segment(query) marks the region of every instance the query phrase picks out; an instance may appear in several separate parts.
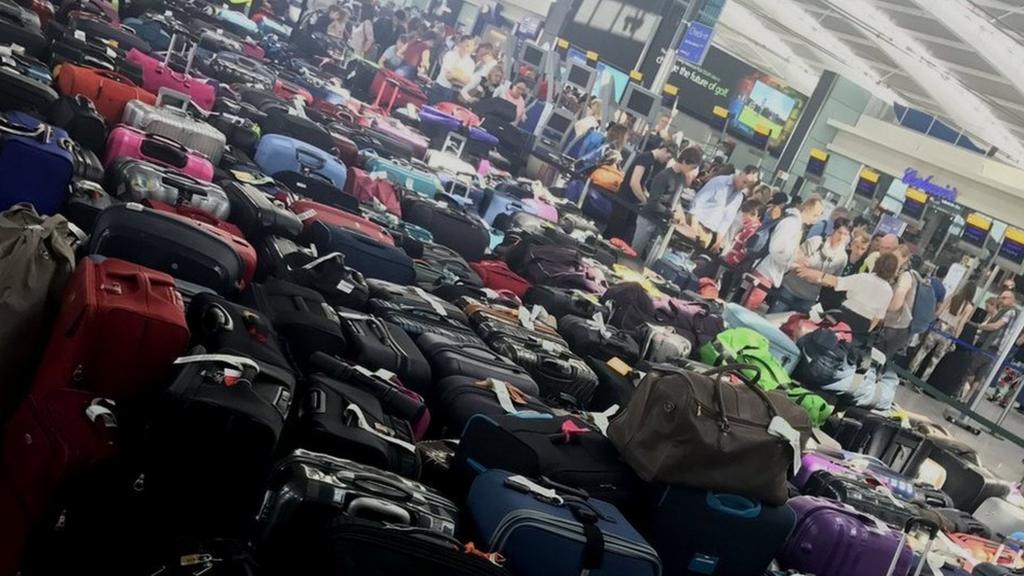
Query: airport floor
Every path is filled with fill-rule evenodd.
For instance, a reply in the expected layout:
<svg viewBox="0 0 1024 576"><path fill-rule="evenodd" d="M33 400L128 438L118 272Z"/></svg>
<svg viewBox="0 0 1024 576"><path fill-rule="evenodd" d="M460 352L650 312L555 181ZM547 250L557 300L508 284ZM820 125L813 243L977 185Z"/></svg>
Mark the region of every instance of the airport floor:
<svg viewBox="0 0 1024 576"><path fill-rule="evenodd" d="M977 436L966 430L945 422L943 414L950 407L923 394L917 393L902 385L897 392L897 402L907 410L927 416L947 427L957 438L970 444L978 450L983 464L1003 479L1019 481L1024 477L1024 448L1004 439L999 438L985 431ZM1024 438L1024 415L1012 408L1002 426L1010 432ZM978 408L980 414L994 421L998 418L1003 409L995 403L983 399Z"/></svg>

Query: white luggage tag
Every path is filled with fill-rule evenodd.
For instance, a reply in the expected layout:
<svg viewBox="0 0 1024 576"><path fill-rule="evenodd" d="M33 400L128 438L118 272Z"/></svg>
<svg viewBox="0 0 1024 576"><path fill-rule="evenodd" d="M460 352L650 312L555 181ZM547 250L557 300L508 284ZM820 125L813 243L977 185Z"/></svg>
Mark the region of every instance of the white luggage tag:
<svg viewBox="0 0 1024 576"><path fill-rule="evenodd" d="M564 500L557 493L554 489L547 488L523 476L518 475L509 477L505 480L505 484L511 488L524 493L533 495L543 501L549 502L557 506L564 504Z"/></svg>
<svg viewBox="0 0 1024 576"><path fill-rule="evenodd" d="M314 268L324 263L325 262L338 256L344 256L339 252L331 252L315 259L306 264L301 267L302 270L309 270Z"/></svg>
<svg viewBox="0 0 1024 576"><path fill-rule="evenodd" d="M619 404L615 404L601 412L593 412L589 413L592 422L600 431L602 435L607 436L607 430L610 422L610 418L619 412L620 408Z"/></svg>
<svg viewBox="0 0 1024 576"><path fill-rule="evenodd" d="M389 443L393 444L415 454L416 449L415 445L393 437L381 432L369 424L362 410L356 404L352 403L347 406L344 414L354 416L357 427Z"/></svg>
<svg viewBox="0 0 1024 576"><path fill-rule="evenodd" d="M435 313L444 317L448 317L447 311L436 298L417 286L411 287L415 293L429 305L431 306Z"/></svg>
<svg viewBox="0 0 1024 576"><path fill-rule="evenodd" d="M518 413L508 389L508 384L501 380L489 378L485 382L489 385L497 398L500 406L504 409L507 414L514 414Z"/></svg>
<svg viewBox="0 0 1024 576"><path fill-rule="evenodd" d="M230 366L223 370L223 382L225 386L233 386L240 381L247 368L252 370L254 375L259 374L260 370L259 364L253 360L248 358L239 356L222 354L195 354L197 355L183 356L176 359L173 364L178 365L201 362L218 362Z"/></svg>
<svg viewBox="0 0 1024 576"><path fill-rule="evenodd" d="M795 476L799 471L801 464L801 459L802 453L799 432L795 429L783 418L779 416L774 416L770 422L767 430L769 434L784 439L789 443L792 450L793 463L792 466L792 474Z"/></svg>
<svg viewBox="0 0 1024 576"><path fill-rule="evenodd" d="M612 333L605 321L602 313L599 311L594 314L591 320L591 325L598 330L603 339L609 339L612 337Z"/></svg>
<svg viewBox="0 0 1024 576"><path fill-rule="evenodd" d="M531 331L535 329L536 322L541 315L545 312L544 308L538 305L534 305L532 309L528 309L522 305L519 309L518 313L520 324Z"/></svg>

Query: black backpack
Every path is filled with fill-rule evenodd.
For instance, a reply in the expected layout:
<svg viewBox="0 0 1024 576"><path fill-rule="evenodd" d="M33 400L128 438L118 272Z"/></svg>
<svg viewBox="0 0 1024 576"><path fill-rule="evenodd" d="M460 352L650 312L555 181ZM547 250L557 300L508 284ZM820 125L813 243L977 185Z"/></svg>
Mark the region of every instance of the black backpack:
<svg viewBox="0 0 1024 576"><path fill-rule="evenodd" d="M788 218L798 216L790 214L784 214L784 215L764 225L755 232L746 242L746 255L745 262L755 263L762 259L768 254L772 235L776 227L783 221Z"/></svg>
<svg viewBox="0 0 1024 576"><path fill-rule="evenodd" d="M799 338L796 343L801 352L800 360L792 376L806 386L814 388L828 385L836 381L840 371L848 365L849 350L846 344L839 341L835 333L827 329L818 329Z"/></svg>

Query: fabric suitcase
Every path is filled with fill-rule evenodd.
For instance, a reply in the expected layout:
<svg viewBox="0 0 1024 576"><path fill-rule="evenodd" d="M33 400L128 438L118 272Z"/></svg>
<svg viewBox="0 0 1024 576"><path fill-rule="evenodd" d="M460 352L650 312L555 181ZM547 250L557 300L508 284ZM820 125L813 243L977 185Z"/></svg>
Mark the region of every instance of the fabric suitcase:
<svg viewBox="0 0 1024 576"><path fill-rule="evenodd" d="M635 364L639 359L639 345L630 335L613 327L598 323L591 319L571 315L562 317L558 323L559 333L565 338L570 350L581 356L590 356L606 361L612 358L617 358L630 365Z"/></svg>
<svg viewBox="0 0 1024 576"><path fill-rule="evenodd" d="M290 102L299 97L307 106L313 104L313 97L307 89L296 83L288 80L283 77L286 74L282 73L275 81L272 88L275 93L281 98ZM287 77L294 77L290 72Z"/></svg>
<svg viewBox="0 0 1024 576"><path fill-rule="evenodd" d="M99 155L105 151L107 136L107 127L106 122L96 109L92 101L84 96L63 96L53 102L48 111L47 120L51 124L65 129L71 138L87 149Z"/></svg>
<svg viewBox="0 0 1024 576"><path fill-rule="evenodd" d="M125 104L123 117L109 121L123 123L140 129L148 133L158 134L179 143L186 148L205 155L216 165L220 162L226 143L226 138L224 134L209 124L193 118L184 110L165 105L155 106L143 101L134 100Z"/></svg>
<svg viewBox="0 0 1024 576"><path fill-rule="evenodd" d="M8 111L19 110L37 114L45 114L58 98L58 93L51 87L52 82L43 77L37 77L26 67L21 65L17 62L0 64L0 109Z"/></svg>
<svg viewBox="0 0 1024 576"><path fill-rule="evenodd" d="M375 278L403 285L411 284L415 280L416 274L413 262L401 249L378 242L367 236L358 232L329 225L323 222L315 221L305 232L304 237L315 245L321 253L339 252L343 254L347 265L363 274L367 278Z"/></svg>
<svg viewBox="0 0 1024 576"><path fill-rule="evenodd" d="M119 158L108 165L108 183L110 188L117 191L116 195L123 201L134 202L153 200L174 206L187 206L206 213L219 219L226 219L230 212L230 203L222 188L212 183L200 181L186 174L176 172L173 168L162 167L143 160L131 158ZM111 134L116 134L121 127L114 130Z"/></svg>
<svg viewBox="0 0 1024 576"><path fill-rule="evenodd" d="M935 511L941 518L943 522L942 531L969 534L979 536L986 539L992 539L993 535L992 529L969 513L951 507L949 508L936 508Z"/></svg>
<svg viewBox="0 0 1024 576"><path fill-rule="evenodd" d="M498 291L508 291L522 299L531 287L527 281L510 270L505 262L498 260L483 260L470 263L470 267L478 274L485 287Z"/></svg>
<svg viewBox="0 0 1024 576"><path fill-rule="evenodd" d="M154 134L149 134L137 129L121 125L110 131L104 163L107 168L116 160L122 158L132 158L169 168L201 181L211 182L213 178L214 168L211 162L204 156L189 150L170 139Z"/></svg>
<svg viewBox="0 0 1024 576"><path fill-rule="evenodd" d="M274 72L259 61L253 59L231 51L219 50L212 58L205 62L201 62L199 67L201 72L209 77L225 84L246 84L265 89L271 89L275 78ZM205 34L200 41L200 46L207 37Z"/></svg>
<svg viewBox="0 0 1024 576"><path fill-rule="evenodd" d="M478 217L459 208L450 206L440 202L414 196L407 196L402 203L403 219L426 229L432 233L435 242L451 248L468 261L474 262L482 259L489 244L489 233L486 224Z"/></svg>
<svg viewBox="0 0 1024 576"><path fill-rule="evenodd" d="M298 411L295 443L305 449L341 458L348 458L413 479L418 478L420 466L409 422L386 412L374 395L354 385L339 381L320 374L313 374L307 378L306 390Z"/></svg>
<svg viewBox="0 0 1024 576"><path fill-rule="evenodd" d="M172 275L177 279L209 288L220 294L232 294L241 287L245 264L232 244L209 230L204 230L182 219L131 203L111 207L101 212L96 221L94 231L88 243L88 253L123 259Z"/></svg>
<svg viewBox="0 0 1024 576"><path fill-rule="evenodd" d="M395 108L402 108L412 104L417 110L427 105L427 96L420 87L412 81L400 76L389 70L380 69L374 77L370 89L371 96L376 99L375 105L384 104L386 110L390 111Z"/></svg>
<svg viewBox="0 0 1024 576"><path fill-rule="evenodd" d="M16 44L23 47L27 53L40 58L45 57L49 42L42 30L39 17L31 11L10 0L1 0L0 5L0 42L5 43Z"/></svg>
<svg viewBox="0 0 1024 576"><path fill-rule="evenodd" d="M1014 504L1003 498L992 497L985 500L981 503L973 515L977 520L991 528L994 533L1004 537L1009 537L1014 533L1024 531L1024 508Z"/></svg>
<svg viewBox="0 0 1024 576"><path fill-rule="evenodd" d="M338 189L344 189L347 172L345 166L326 152L293 138L278 134L269 134L260 139L253 159L262 171L271 176L281 172L310 172L323 177L331 182Z"/></svg>
<svg viewBox="0 0 1024 576"><path fill-rule="evenodd" d="M368 465L299 449L282 459L274 468L269 480L263 506L257 518L258 529L255 539L264 564L273 573L286 573L296 570L306 555L298 551L317 552L320 546L311 546L333 521L343 518L366 519L380 525L389 525L402 528L405 533L416 534L428 541L450 538L455 533L458 508L438 492L417 482ZM373 564L386 560L376 557Z"/></svg>
<svg viewBox="0 0 1024 576"><path fill-rule="evenodd" d="M331 252L320 256L315 249L305 246L300 246L290 239L276 236L267 236L259 243L260 277L276 277L314 290L322 295L329 305L361 310L365 308L370 293L365 280L361 273L346 266L344 255L338 252Z"/></svg>
<svg viewBox="0 0 1024 576"><path fill-rule="evenodd" d="M188 63L183 72L175 71L169 63L170 51L163 61L140 51L136 49L132 49L127 52L126 60L140 66L143 71L143 88L153 93L159 93L162 89L167 89L187 95L196 106L206 111L212 110L216 96L216 87L205 79L194 76L189 73L194 55L190 54Z"/></svg>
<svg viewBox="0 0 1024 576"><path fill-rule="evenodd" d="M432 311L451 318L462 324L468 324L469 320L461 308L443 299L416 286L403 286L380 280L369 280L370 297L387 301L409 308L418 308Z"/></svg>
<svg viewBox="0 0 1024 576"><path fill-rule="evenodd" d="M80 180L72 183L71 190L61 211L68 221L74 224L88 234L92 233L96 218L103 209L122 202L107 193L102 186L94 182Z"/></svg>
<svg viewBox="0 0 1024 576"><path fill-rule="evenodd" d="M617 505L630 504L638 484L635 475L620 458L615 448L605 436L574 416L552 416L544 414L520 413L509 415L488 416L478 415L471 418L463 431L456 456L456 466L464 473L475 476L489 469L499 469L533 478L545 478L561 485L586 491L590 496L609 501Z"/></svg>
<svg viewBox="0 0 1024 576"><path fill-rule="evenodd" d="M30 202L39 214L56 214L66 199L74 168L72 154L68 149L69 137L63 129L52 127L23 112L8 112L0 120L0 211L5 210L20 202Z"/></svg>
<svg viewBox="0 0 1024 576"><path fill-rule="evenodd" d="M915 567L914 557L909 546L904 546L898 530L889 529L870 516L840 503L811 496L800 496L790 500L787 505L796 513L796 524L777 559L782 568L809 574L836 576L874 574L898 576L909 576ZM894 558L898 558L894 571L889 570Z"/></svg>
<svg viewBox="0 0 1024 576"><path fill-rule="evenodd" d="M287 171L275 174L274 179L296 195L300 197L305 198L351 213L359 212L359 201L334 185L331 181L315 173L304 173Z"/></svg>
<svg viewBox="0 0 1024 576"><path fill-rule="evenodd" d="M439 284L458 282L483 287L482 281L476 273L456 251L443 245L431 242L404 242L403 247L407 254L417 260L417 272L416 283L426 289L431 290Z"/></svg>
<svg viewBox="0 0 1024 576"><path fill-rule="evenodd" d="M227 9L220 9L215 15L218 22L226 29L243 37L259 37L259 29L258 25L241 12Z"/></svg>
<svg viewBox="0 0 1024 576"><path fill-rule="evenodd" d="M334 147L334 140L329 132L313 121L290 113L288 111L277 108L266 109L266 117L261 119L259 123L262 135L277 134L290 137L323 151L331 151Z"/></svg>
<svg viewBox="0 0 1024 576"><path fill-rule="evenodd" d="M229 349L214 350L212 356L200 347L196 353L179 359L180 370L154 407L147 445L144 475L147 500L171 535L185 529L190 538L217 537L238 533L247 528L259 508L263 480L269 471L295 392L295 381L291 371L235 354Z"/></svg>
<svg viewBox="0 0 1024 576"><path fill-rule="evenodd" d="M483 380L491 378L505 382L515 387L525 394L536 397L539 390L537 385L526 370L498 354L480 342L454 340L446 335L435 332L422 334L417 337L416 342L431 365L434 381L451 376L463 376ZM422 391L429 398L435 398L440 391L436 390Z"/></svg>
<svg viewBox="0 0 1024 576"><path fill-rule="evenodd" d="M554 404L572 409L585 408L589 403L599 383L597 378L584 361L567 350L535 336L524 339L508 336L500 335L485 339L493 349L526 369L537 383L539 388L538 396Z"/></svg>
<svg viewBox="0 0 1024 576"><path fill-rule="evenodd" d="M764 574L769 565L782 548L796 521L794 512L786 506L768 506L746 498L728 494L696 490L675 486L665 486L658 489L652 496L653 519L650 531L652 544L662 560L665 576L682 576L695 573L722 576L747 576Z"/></svg>
<svg viewBox="0 0 1024 576"><path fill-rule="evenodd" d="M402 209L399 196L393 185L385 178L376 177L358 168L350 168L346 182L345 192L356 198L362 203L371 204L375 201L380 202L388 212L400 218L402 217Z"/></svg>
<svg viewBox="0 0 1024 576"><path fill-rule="evenodd" d="M432 173L419 169L408 163L385 159L375 155L366 155L364 162L365 170L370 173L379 172L384 173L389 181L399 188L412 191L422 196L432 198L443 191L443 187L437 176Z"/></svg>
<svg viewBox="0 0 1024 576"><path fill-rule="evenodd" d="M635 391L640 375L629 366L615 361L603 361L590 357L585 357L584 361L598 379L598 384L589 402L588 409L599 412L603 412L614 406L622 407L627 406Z"/></svg>
<svg viewBox="0 0 1024 576"><path fill-rule="evenodd" d="M302 223L294 213L277 204L268 196L254 186L240 182L221 182L224 191L228 198L231 209L231 220L251 239L258 239L268 235L275 235L296 239L302 231Z"/></svg>
<svg viewBox="0 0 1024 576"><path fill-rule="evenodd" d="M379 117L375 117L370 121L366 131L367 135L377 140L381 145L381 151L384 155L403 160L410 160L418 163L422 166L426 166L421 161L425 158L429 144L428 140L418 133L410 129L406 126L393 120L389 120Z"/></svg>
<svg viewBox="0 0 1024 576"><path fill-rule="evenodd" d="M485 540L490 551L501 553L511 571L520 576L573 576L580 574L615 576L660 576L661 564L655 551L613 505L596 498L588 497L569 487L553 487L556 501L552 501L551 488L542 481L536 481L501 470L492 470L483 473L474 480L467 499L467 504L477 532Z"/></svg>
<svg viewBox="0 0 1024 576"><path fill-rule="evenodd" d="M412 339L399 327L369 315L343 309L338 309L341 326L349 345L347 357L364 367L375 370L382 369L395 374L401 382L413 389L424 389L429 387L431 378L430 366Z"/></svg>
<svg viewBox="0 0 1024 576"><path fill-rule="evenodd" d="M254 284L241 295L241 302L263 312L269 319L285 344L291 358L296 365L305 370L309 367L310 358L316 352L323 352L329 355L343 356L347 347L347 342L341 330L337 314L316 291L278 279L269 279L260 284Z"/></svg>
<svg viewBox="0 0 1024 576"><path fill-rule="evenodd" d="M338 228L357 233L385 246L394 247L394 238L380 226L358 215L316 202L304 200L299 200L293 203L288 207L303 223L306 230L310 230L314 223L321 223L334 228Z"/></svg>
<svg viewBox="0 0 1024 576"><path fill-rule="evenodd" d="M487 189L477 206L483 219L492 226L502 229L506 228L512 215L521 212L534 212L533 206L525 204L520 198L491 189Z"/></svg>
<svg viewBox="0 0 1024 576"><path fill-rule="evenodd" d="M452 176L456 178L474 179L478 170L455 154L433 150L427 152L426 161L427 165L435 170Z"/></svg>
<svg viewBox="0 0 1024 576"><path fill-rule="evenodd" d="M634 330L639 344L639 359L654 363L663 363L681 365L690 357L693 350L693 340L679 333L672 326L662 326L650 323L646 323Z"/></svg>
<svg viewBox="0 0 1024 576"><path fill-rule="evenodd" d="M247 154L252 154L260 138L260 130L258 124L247 118L223 112L213 112L208 118L209 124L226 136L226 144Z"/></svg>
<svg viewBox="0 0 1024 576"><path fill-rule="evenodd" d="M800 351L792 339L759 314L748 309L738 304L726 303L724 310L725 324L731 328L740 327L751 328L764 336L768 339L771 352L779 361L788 373L792 373L800 359L801 355Z"/></svg>
<svg viewBox="0 0 1024 576"><path fill-rule="evenodd" d="M399 303L371 298L368 308L372 313L391 323L398 325L411 337L415 339L424 334L433 334L442 336L446 339L469 345L482 344L478 337L464 324L454 317L450 317L443 311L414 307L408 307Z"/></svg>
<svg viewBox="0 0 1024 576"><path fill-rule="evenodd" d="M435 382L438 412L434 414L441 426L437 427L443 437L458 437L470 419L475 415L496 416L521 412L552 413L552 409L536 398L528 395L513 385L494 377L483 379L471 376L455 375L445 377Z"/></svg>
<svg viewBox="0 0 1024 576"><path fill-rule="evenodd" d="M187 309L186 316L193 343L209 350L229 349L240 355L281 368L289 369L290 365L279 343L277 334L273 327L269 318L256 309L238 304L212 293L201 293L193 297Z"/></svg>
<svg viewBox="0 0 1024 576"><path fill-rule="evenodd" d="M82 259L65 289L61 310L34 381L33 389L37 391L69 387L84 389L118 402L131 400L163 384L164 378L170 373L171 363L186 350L189 338L181 299L170 276L122 260L92 256Z"/></svg>
<svg viewBox="0 0 1024 576"><path fill-rule="evenodd" d="M561 288L538 285L532 285L523 298L524 304L531 306L537 305L541 306L551 315L558 319L568 315L590 318L600 311L606 318L610 318L611 314L607 306L598 302L597 298L585 292L568 288Z"/></svg>
<svg viewBox="0 0 1024 576"><path fill-rule="evenodd" d="M106 39L114 42L122 50L136 49L143 53L150 53L152 49L149 44L140 38L131 30L115 22L111 22L103 18L82 12L77 12L70 14L69 27L74 31L84 32L89 37L94 37Z"/></svg>

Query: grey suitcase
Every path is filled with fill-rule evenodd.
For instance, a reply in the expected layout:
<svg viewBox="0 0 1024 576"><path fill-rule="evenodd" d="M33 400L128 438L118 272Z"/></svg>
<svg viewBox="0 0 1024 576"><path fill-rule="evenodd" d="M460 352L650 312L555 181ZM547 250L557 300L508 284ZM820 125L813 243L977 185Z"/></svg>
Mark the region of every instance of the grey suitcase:
<svg viewBox="0 0 1024 576"><path fill-rule="evenodd" d="M173 206L184 205L197 209L223 220L229 218L231 205L228 196L222 188L215 184L200 181L172 169L155 165L142 160L130 158L120 158L108 167L108 183L119 199L126 202L142 202L146 200L159 201Z"/></svg>
<svg viewBox="0 0 1024 576"><path fill-rule="evenodd" d="M161 88L156 107L137 100L129 101L125 106L122 120L124 124L172 139L185 147L205 155L217 166L226 146L226 136L211 125L190 116L186 110L191 99L186 95Z"/></svg>
<svg viewBox="0 0 1024 576"><path fill-rule="evenodd" d="M989 527L997 534L1005 538L1016 532L1024 531L1024 509L1003 498L991 497L982 502L973 515L976 519Z"/></svg>

